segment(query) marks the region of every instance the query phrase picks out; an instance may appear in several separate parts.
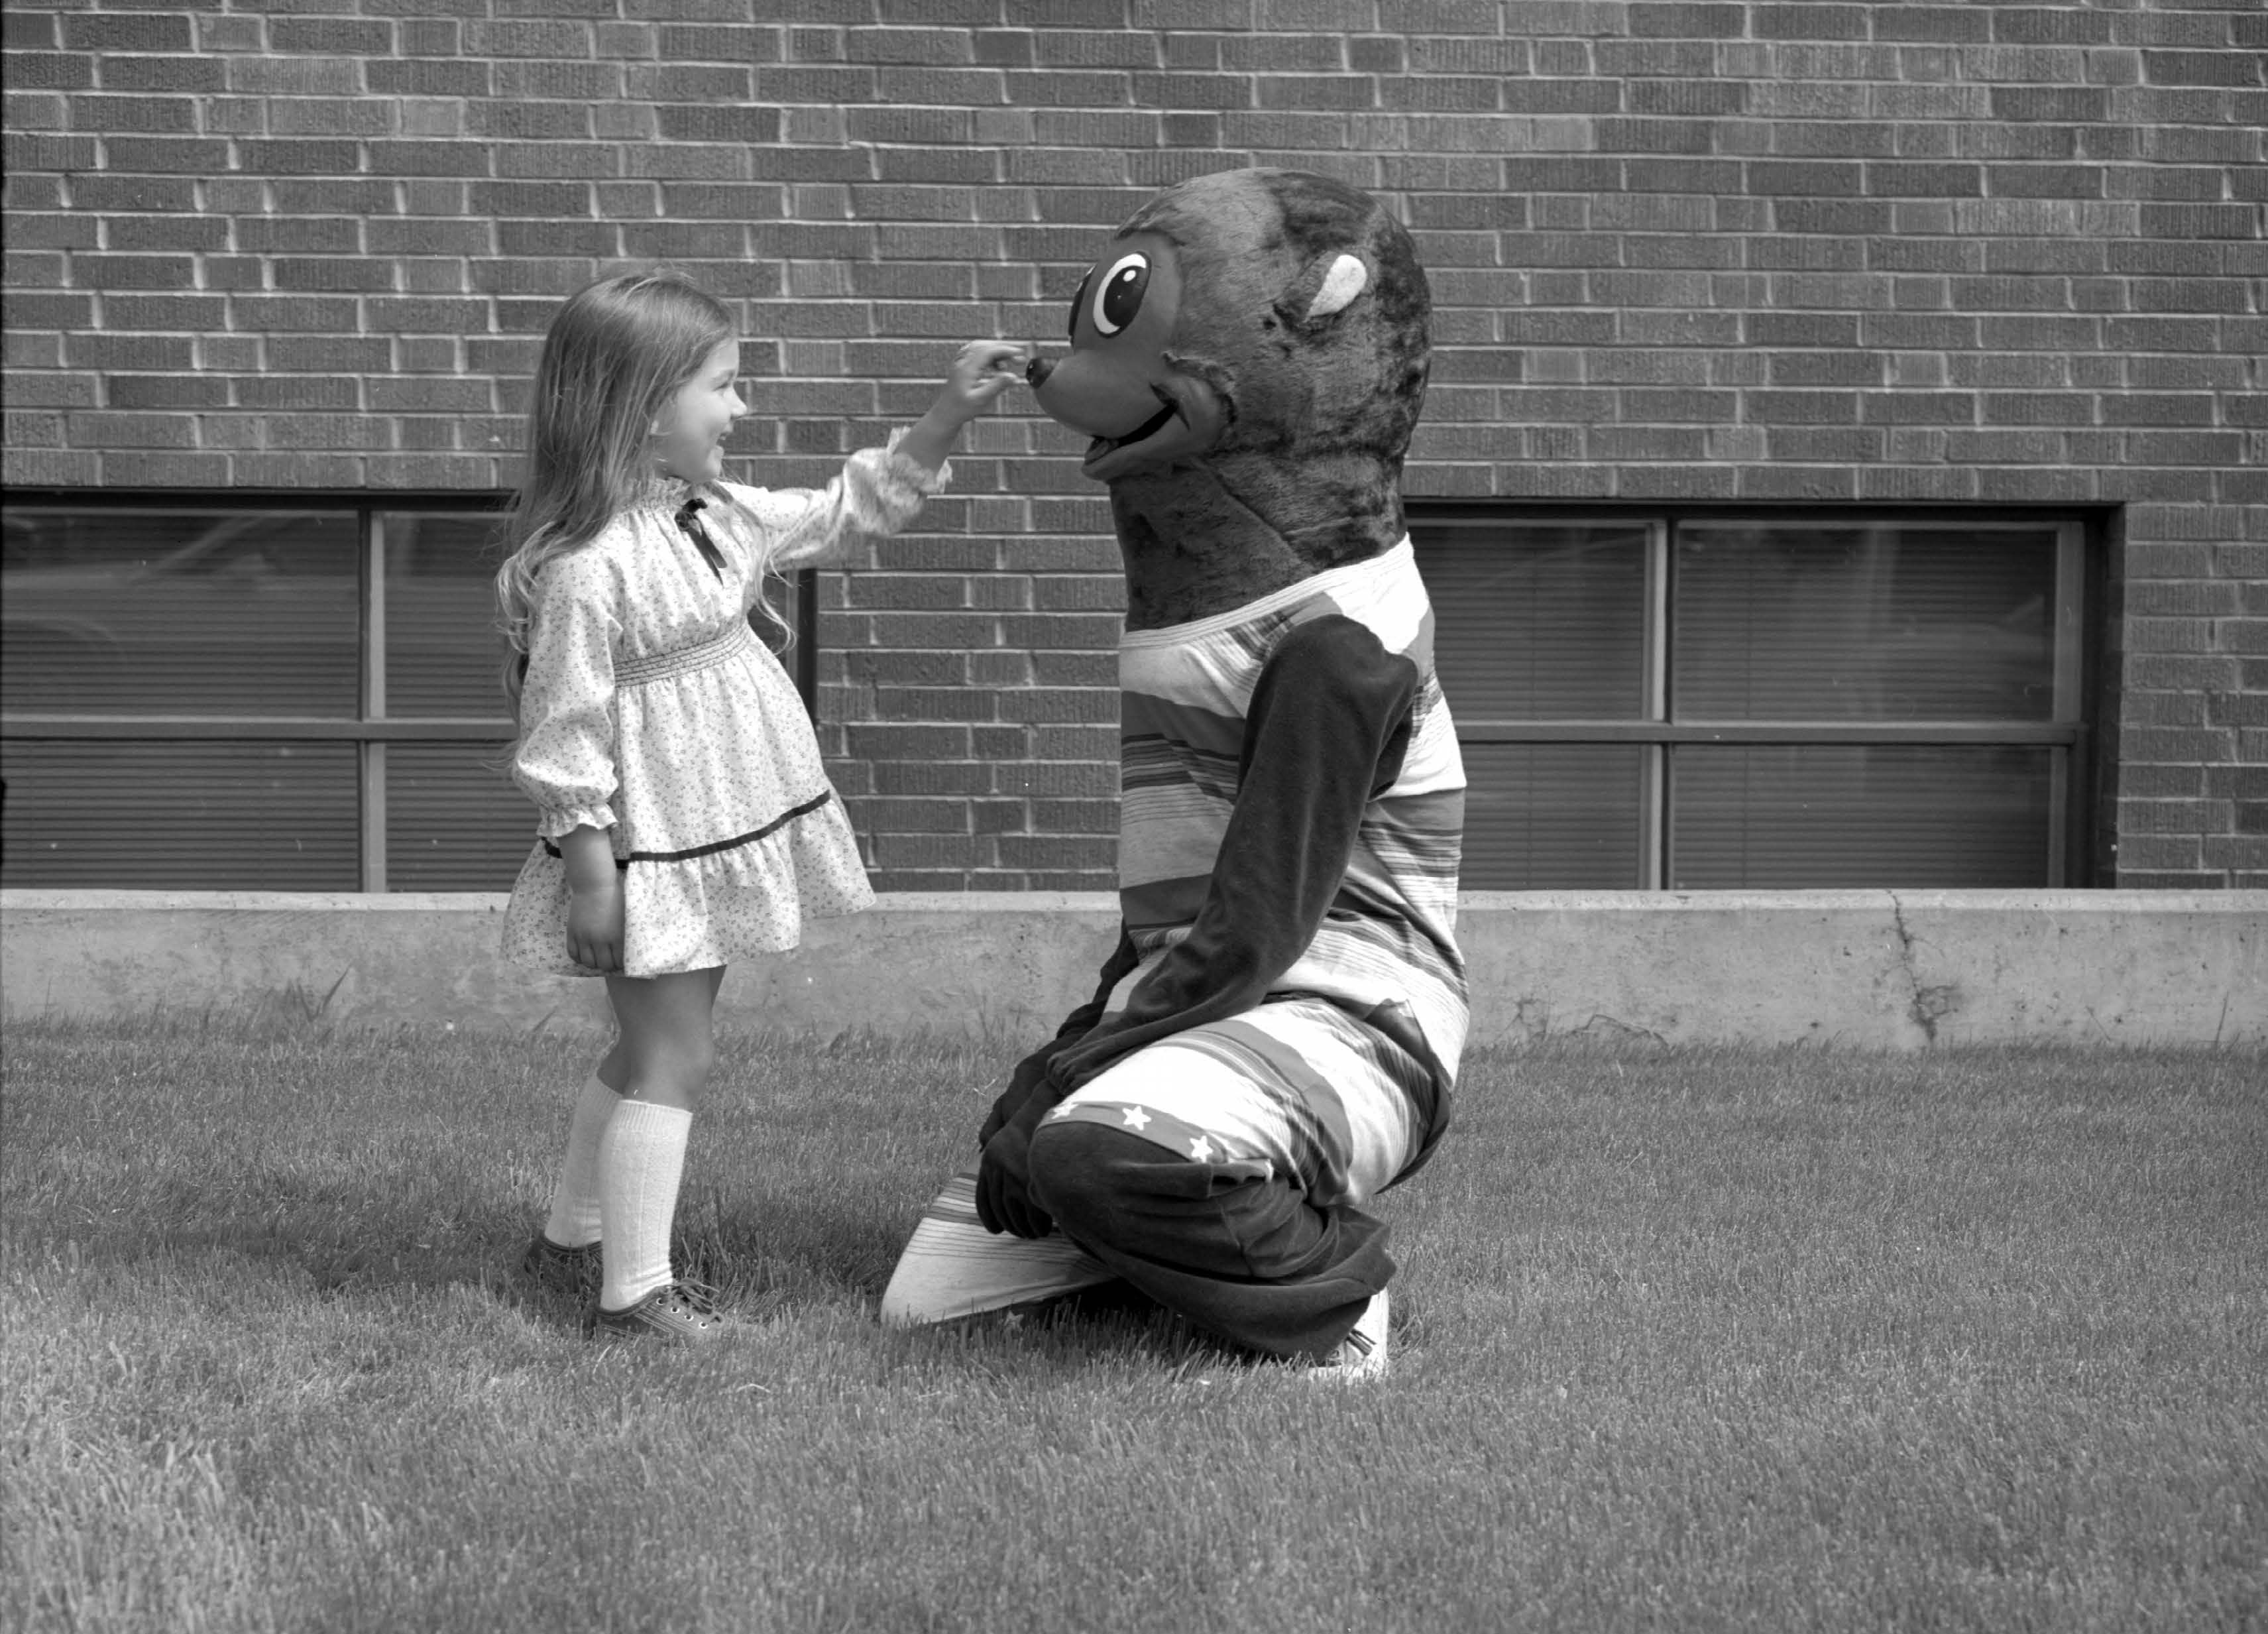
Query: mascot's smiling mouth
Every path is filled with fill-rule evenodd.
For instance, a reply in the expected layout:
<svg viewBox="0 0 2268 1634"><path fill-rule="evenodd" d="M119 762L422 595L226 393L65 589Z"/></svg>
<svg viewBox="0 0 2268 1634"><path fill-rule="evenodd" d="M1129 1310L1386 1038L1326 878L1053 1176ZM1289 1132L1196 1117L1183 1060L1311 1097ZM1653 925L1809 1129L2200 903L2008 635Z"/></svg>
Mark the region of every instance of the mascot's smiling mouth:
<svg viewBox="0 0 2268 1634"><path fill-rule="evenodd" d="M1080 466L1082 473L1092 479L1108 482L1139 470L1161 468L1201 457L1219 443L1233 413L1224 398L1203 380L1178 373L1164 380L1149 382L1145 389L1162 405L1156 413L1123 433L1095 436Z"/></svg>
<svg viewBox="0 0 2268 1634"><path fill-rule="evenodd" d="M1165 402L1158 413L1130 431L1118 437L1095 437L1082 463L1090 466L1113 453L1142 443L1160 431L1179 414L1179 406L1169 401Z"/></svg>

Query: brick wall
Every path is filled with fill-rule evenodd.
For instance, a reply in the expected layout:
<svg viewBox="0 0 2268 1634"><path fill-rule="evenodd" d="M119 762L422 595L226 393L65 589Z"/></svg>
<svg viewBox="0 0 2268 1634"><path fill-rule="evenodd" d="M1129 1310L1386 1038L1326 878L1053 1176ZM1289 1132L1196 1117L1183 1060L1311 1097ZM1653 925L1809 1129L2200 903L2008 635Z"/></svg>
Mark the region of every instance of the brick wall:
<svg viewBox="0 0 2268 1634"><path fill-rule="evenodd" d="M521 383L552 302L622 258L687 267L745 313L758 384L735 475L766 483L808 481L922 406L961 336L1060 337L1071 279L1138 198L1197 171L1253 162L1329 170L1388 196L1418 233L1436 291L1438 363L1409 484L1414 494L1580 499L2077 503L2113 507L2117 869L2124 885L2268 885L2268 17L2256 0L2061 4L1461 0L311 0L10 2L6 11L6 480L40 486L488 489L509 484ZM825 581L825 740L886 888L1101 887L1112 865L1115 562L1104 503L1077 475L1074 438L1017 408L974 430L954 493L859 572Z"/></svg>

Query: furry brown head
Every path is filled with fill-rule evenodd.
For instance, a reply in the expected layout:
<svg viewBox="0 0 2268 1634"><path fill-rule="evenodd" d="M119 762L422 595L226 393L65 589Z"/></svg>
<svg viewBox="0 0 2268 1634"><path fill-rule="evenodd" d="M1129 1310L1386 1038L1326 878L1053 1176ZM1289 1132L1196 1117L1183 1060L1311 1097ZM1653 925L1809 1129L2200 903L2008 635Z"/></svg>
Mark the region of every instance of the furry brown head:
<svg viewBox="0 0 2268 1634"><path fill-rule="evenodd" d="M1129 626L1151 629L1226 610L1328 568L1382 553L1403 537L1400 469L1423 400L1429 358L1427 285L1408 233L1373 198L1325 176L1277 170L1242 170L1200 177L1159 194L1121 227L1074 297L1070 355L1035 361L1028 374L1042 408L1062 423L1094 438L1081 468L1108 484L1130 584Z"/></svg>

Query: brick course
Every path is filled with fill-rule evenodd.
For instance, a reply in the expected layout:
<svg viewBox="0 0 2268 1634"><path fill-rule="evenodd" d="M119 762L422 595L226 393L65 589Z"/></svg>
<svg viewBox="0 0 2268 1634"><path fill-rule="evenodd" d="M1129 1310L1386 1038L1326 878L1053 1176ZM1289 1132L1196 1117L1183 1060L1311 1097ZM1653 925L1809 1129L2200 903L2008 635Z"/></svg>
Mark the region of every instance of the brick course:
<svg viewBox="0 0 2268 1634"><path fill-rule="evenodd" d="M772 484L821 480L842 453L918 411L960 337L997 333L1056 342L1071 282L1113 224L1153 188L1209 169L1259 162L1325 170L1385 195L1418 234L1438 300L1436 384L1408 475L1415 497L2080 504L2109 519L2113 607L2102 649L2119 714L2102 723L2121 884L2259 884L2268 850L2268 24L2228 4L1950 5L1532 0L637 0L620 17L571 0L350 1L233 13L176 4L11 2L6 11L8 482L40 486L497 489L507 486L534 341L556 297L623 260L679 263L740 310L757 374L733 475ZM1076 472L1077 441L1014 400L969 436L953 498L821 592L822 739L886 887L1011 888L1108 884L1116 560L1104 504Z"/></svg>

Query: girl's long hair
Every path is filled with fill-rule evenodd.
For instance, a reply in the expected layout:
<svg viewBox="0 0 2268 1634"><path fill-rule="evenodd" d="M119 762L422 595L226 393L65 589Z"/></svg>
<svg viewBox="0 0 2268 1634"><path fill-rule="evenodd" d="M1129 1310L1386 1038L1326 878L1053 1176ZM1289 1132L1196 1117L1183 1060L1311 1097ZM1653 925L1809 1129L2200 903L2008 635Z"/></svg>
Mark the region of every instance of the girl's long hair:
<svg viewBox="0 0 2268 1634"><path fill-rule="evenodd" d="M650 431L671 399L717 347L736 336L730 315L719 303L677 275L658 272L613 276L593 283L568 299L548 328L533 386L524 475L504 535L509 554L496 575L497 619L510 649L504 685L517 717L530 640L537 580L547 563L594 538L654 477L647 452Z"/></svg>

